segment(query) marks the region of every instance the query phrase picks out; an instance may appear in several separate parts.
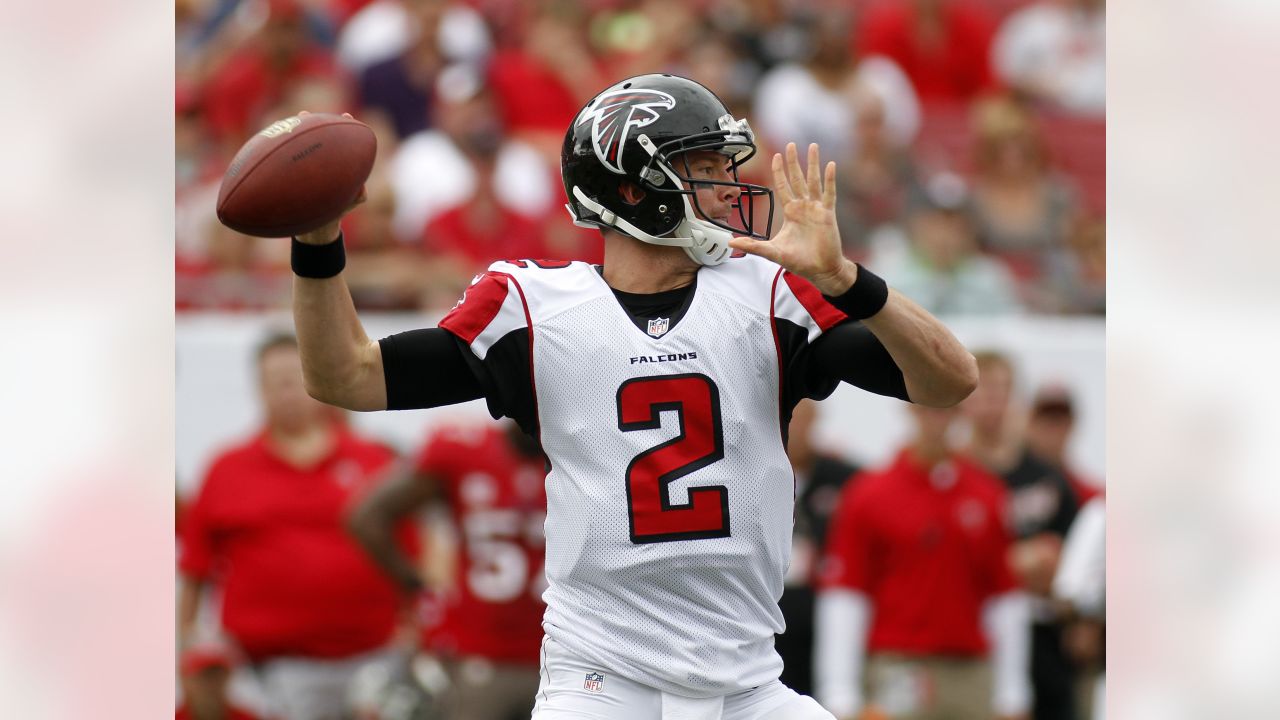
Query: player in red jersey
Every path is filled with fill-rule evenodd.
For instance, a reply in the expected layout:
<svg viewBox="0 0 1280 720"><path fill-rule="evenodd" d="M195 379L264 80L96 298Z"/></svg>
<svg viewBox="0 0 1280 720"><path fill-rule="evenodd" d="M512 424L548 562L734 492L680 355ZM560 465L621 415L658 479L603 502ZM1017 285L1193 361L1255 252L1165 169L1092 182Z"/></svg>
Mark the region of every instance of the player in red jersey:
<svg viewBox="0 0 1280 720"><path fill-rule="evenodd" d="M394 527L404 518L434 503L444 504L461 541L450 587L430 589L426 603L438 617L422 618L422 648L441 657L450 673L451 687L446 702L451 720L503 720L528 717L537 686L541 622L545 606L540 595L545 588L543 523L546 515L545 461L539 449L513 422L504 426L447 427L428 437L413 466L392 475L354 507L349 519L350 529L373 558L407 593L422 591L425 583L412 563L393 542ZM438 604L431 596L441 590Z"/></svg>

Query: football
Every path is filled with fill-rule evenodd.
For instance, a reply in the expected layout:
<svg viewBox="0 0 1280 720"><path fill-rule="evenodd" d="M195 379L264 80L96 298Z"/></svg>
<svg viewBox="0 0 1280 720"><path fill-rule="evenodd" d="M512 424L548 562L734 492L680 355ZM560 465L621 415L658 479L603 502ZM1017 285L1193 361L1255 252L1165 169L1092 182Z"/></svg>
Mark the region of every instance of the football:
<svg viewBox="0 0 1280 720"><path fill-rule="evenodd" d="M244 234L261 237L285 237L312 231L337 218L357 199L371 171L376 154L376 137L367 125L344 115L314 113L289 117L273 123L249 139L232 160L223 177L216 206L217 217L224 225Z"/></svg>

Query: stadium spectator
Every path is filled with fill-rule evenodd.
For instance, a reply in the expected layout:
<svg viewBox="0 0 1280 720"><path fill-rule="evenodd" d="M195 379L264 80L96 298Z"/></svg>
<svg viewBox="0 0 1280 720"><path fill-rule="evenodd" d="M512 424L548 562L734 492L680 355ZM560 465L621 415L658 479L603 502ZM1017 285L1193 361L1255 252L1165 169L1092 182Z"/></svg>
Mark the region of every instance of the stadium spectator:
<svg viewBox="0 0 1280 720"><path fill-rule="evenodd" d="M374 0L364 5L342 25L335 51L337 62L351 74L358 77L371 66L403 54L413 43L426 41L423 27L436 24L429 16L437 6L441 14L435 39L436 49L447 64L459 62L477 64L485 62L493 50L489 24L478 10L459 0ZM418 15L425 13L429 17L423 18Z"/></svg>
<svg viewBox="0 0 1280 720"><path fill-rule="evenodd" d="M1078 500L1066 477L1051 465L1037 458L1026 448L1020 414L1014 408L1014 369L1010 360L996 351L975 352L980 376L978 387L962 406L970 425L969 454L1003 479L1009 491L1009 513L1015 540L1010 560L1024 587L1033 594L1032 659L1032 680L1035 690L1034 720L1075 720L1074 694L1075 669L1062 644L1063 625L1057 620L1048 601L1063 539L1077 514Z"/></svg>
<svg viewBox="0 0 1280 720"><path fill-rule="evenodd" d="M888 126L886 106L881 94L868 86L855 90L857 113L855 126L854 155L840 168L837 211L846 250L864 256L878 231L890 229L903 220L908 197L920 191L917 165L912 156L909 142L895 137Z"/></svg>
<svg viewBox="0 0 1280 720"><path fill-rule="evenodd" d="M600 4L585 28L604 71L603 82L611 82L621 78L652 72L659 72L675 64L699 39L698 7L684 0L635 0L630 2Z"/></svg>
<svg viewBox="0 0 1280 720"><path fill-rule="evenodd" d="M1061 247L1076 210L1076 200L1072 188L1052 170L1045 145L1034 117L1024 106L1007 97L987 98L975 105L973 115L974 155L973 210L978 236L985 250L999 254L1020 277L1038 280L1044 272L1042 264L1050 251Z"/></svg>
<svg viewBox="0 0 1280 720"><path fill-rule="evenodd" d="M420 246L429 266L427 270L432 280L427 288L426 306L447 309L453 305L472 277L481 272L496 258L550 258L543 243L541 226L535 221L505 206L499 201L496 185L497 135L482 144L477 143L464 152L474 172L475 184L472 195L461 203L440 213L430 220L422 234Z"/></svg>
<svg viewBox="0 0 1280 720"><path fill-rule="evenodd" d="M381 116L390 121L398 137L404 138L431 126L431 103L436 78L447 62L439 45L445 3L440 0L410 0L401 3L407 15L401 22L410 29L411 40L400 53L371 64L359 73L358 99L363 115Z"/></svg>
<svg viewBox="0 0 1280 720"><path fill-rule="evenodd" d="M337 71L329 52L317 43L308 32L304 8L298 0L267 0L268 15L260 30L213 71L203 90L204 118L211 134L221 141L230 155L250 134L266 124L267 111L278 104L292 85L301 79L314 76L333 77Z"/></svg>
<svg viewBox="0 0 1280 720"><path fill-rule="evenodd" d="M1106 314L1106 224L1104 218L1079 215L1072 224L1064 247L1050 250L1045 259L1046 276L1036 296L1036 308L1045 312Z"/></svg>
<svg viewBox="0 0 1280 720"><path fill-rule="evenodd" d="M435 504L447 509L460 536L460 555L450 587L429 587L430 595L443 596L429 605L435 618L423 619L421 648L442 658L450 677L447 717L451 720L506 720L529 717L539 680L538 660L542 634L544 576L545 460L536 444L511 421L500 426L446 426L427 439L413 467L390 475L352 510L347 524L375 562L406 592L421 592L427 585L419 572L393 541L395 524Z"/></svg>
<svg viewBox="0 0 1280 720"><path fill-rule="evenodd" d="M210 467L196 499L185 516L180 558L179 637L183 646L191 644L205 584L214 585L221 599L221 627L253 665L272 706L284 720L336 720L341 717L348 681L363 666L386 661L385 647L394 631L401 596L347 536L342 523L343 508L393 457L384 446L361 439L333 422L324 405L311 399L304 390L299 353L292 335L268 337L257 356L259 389L265 416L265 427L255 437L221 454ZM411 551L416 547L410 533L400 538Z"/></svg>
<svg viewBox="0 0 1280 720"><path fill-rule="evenodd" d="M993 86L993 80L989 59L994 23L981 3L970 0L911 0L907 2L879 2L870 6L857 30L856 52L862 55L883 55L893 60L904 70L924 104L965 102Z"/></svg>
<svg viewBox="0 0 1280 720"><path fill-rule="evenodd" d="M1063 385L1054 383L1042 386L1036 393L1033 400L1025 434L1025 439L1028 450L1039 459L1059 470L1067 479L1081 506L1100 494L1097 482L1086 478L1069 464L1067 457L1067 447L1075 426L1075 406L1070 389Z"/></svg>
<svg viewBox="0 0 1280 720"><path fill-rule="evenodd" d="M1027 665L1028 623L1026 603L1006 562L1009 539L1005 526L1005 493L999 479L952 449L947 438L957 410L912 406L915 436L886 469L862 473L845 487L833 523L820 575L815 654L817 697L837 718L879 717L900 720L978 720L1026 718L1031 702Z"/></svg>
<svg viewBox="0 0 1280 720"><path fill-rule="evenodd" d="M992 63L996 72L1004 83L1030 100L1076 113L1101 116L1105 111L1106 77L1105 0L1041 0L1016 11L1005 19L994 40Z"/></svg>
<svg viewBox="0 0 1280 720"><path fill-rule="evenodd" d="M348 283L356 306L363 309L394 310L415 310L423 307L426 290L436 282L431 275L426 260L417 248L397 241L393 231L396 197L386 173L376 167L366 186L367 200L352 212L344 224L344 235L349 238L348 263Z"/></svg>
<svg viewBox="0 0 1280 720"><path fill-rule="evenodd" d="M288 261L280 257L277 245L262 239L241 234L216 222L211 212L202 218L193 217L193 236L200 244L192 248L180 248L175 259L175 270L178 282L175 289L177 306L181 309L196 309L230 311L277 309L287 306L289 281L286 271ZM193 202L207 199L209 208L213 205L214 196L193 196ZM207 189L217 193L216 186ZM187 213L179 212L180 219Z"/></svg>
<svg viewBox="0 0 1280 720"><path fill-rule="evenodd" d="M760 69L756 62L744 54L741 41L709 22L703 22L700 38L679 60L675 72L681 75L700 78L704 85L724 101L725 105L735 117L750 115L752 96L759 78Z"/></svg>
<svg viewBox="0 0 1280 720"><path fill-rule="evenodd" d="M909 243L905 248L887 242L877 248L871 262L902 292L932 312L942 314L992 314L1016 312L1021 309L1013 278L1001 263L979 252L969 213L970 202L967 187L959 177L948 173L931 177L911 201L906 226Z"/></svg>
<svg viewBox="0 0 1280 720"><path fill-rule="evenodd" d="M259 720L258 716L232 703L228 695L228 687L233 666L233 650L218 642L208 642L187 647L179 655L179 675L182 692L182 701L176 710L175 720Z"/></svg>
<svg viewBox="0 0 1280 720"><path fill-rule="evenodd" d="M437 119L436 128L414 134L402 142L388 169L397 204L393 227L399 241L409 243L416 242L429 221L441 212L464 201L474 193L477 181L475 169L467 158L467 151L498 143L495 165L497 199L505 206L530 217L539 217L551 209L553 199L562 192L554 180L554 171L529 144L506 138L494 102L493 94L478 69L463 65L455 65L443 70L437 80L435 92Z"/></svg>
<svg viewBox="0 0 1280 720"><path fill-rule="evenodd" d="M795 477L795 511L790 565L784 578L784 592L779 602L786 625L786 631L776 637L775 646L784 663L781 681L801 694L812 695L812 675L814 595L814 583L818 560L824 548L830 520L835 511L843 487L859 468L814 445L814 426L819 412L817 403L806 398L796 406L789 426L787 452Z"/></svg>
<svg viewBox="0 0 1280 720"><path fill-rule="evenodd" d="M796 25L806 34L803 46L810 48L808 57L776 66L761 78L755 96L753 118L759 132L775 147L782 147L789 139L804 144L816 142L841 163L854 152L855 127L861 108L856 102L869 93L879 98L889 133L895 142L908 145L920 123L918 102L910 82L894 62L884 57L866 57L856 62L848 52L849 14L833 12L820 18L810 17Z"/></svg>
<svg viewBox="0 0 1280 720"><path fill-rule="evenodd" d="M579 109L593 96L596 88L604 82L604 77L586 41L586 18L583 12L569 4L544 3L535 8L519 45L498 51L489 66L487 81L493 89L498 110L507 133L537 149L549 165L557 164L564 131Z"/></svg>

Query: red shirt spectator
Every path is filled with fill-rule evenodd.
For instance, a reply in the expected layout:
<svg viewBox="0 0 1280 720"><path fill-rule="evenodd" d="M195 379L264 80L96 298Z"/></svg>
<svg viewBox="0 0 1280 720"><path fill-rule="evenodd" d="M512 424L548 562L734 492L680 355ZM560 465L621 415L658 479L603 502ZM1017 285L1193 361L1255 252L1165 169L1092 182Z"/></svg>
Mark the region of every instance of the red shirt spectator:
<svg viewBox="0 0 1280 720"><path fill-rule="evenodd" d="M457 565L453 594L446 601L440 622L424 629L424 646L450 655L475 655L499 662L537 664L542 635L541 620L546 607L540 597L545 588L543 523L546 515L545 464L540 454L520 453L513 445L513 440L496 425L479 428L447 428L430 438L417 459L416 472L436 479L439 492L461 534L460 561Z"/></svg>
<svg viewBox="0 0 1280 720"><path fill-rule="evenodd" d="M531 13L518 45L502 50L493 57L489 65L488 81L497 96L504 126L508 132L551 152L547 159L555 159L564 131L578 111L595 93L602 81L596 59L586 44L588 31L581 16L568 15L550 6L540 5Z"/></svg>
<svg viewBox="0 0 1280 720"><path fill-rule="evenodd" d="M424 232L423 246L430 256L450 255L462 260L479 272L497 259L542 258L546 256L540 227L536 222L502 205L492 198L485 201L475 199L445 211L430 220Z"/></svg>
<svg viewBox="0 0 1280 720"><path fill-rule="evenodd" d="M529 130L563 134L582 104L556 73L526 54L517 50L509 50L496 53L490 66L489 81L498 97L504 127L513 133Z"/></svg>
<svg viewBox="0 0 1280 720"><path fill-rule="evenodd" d="M387 448L336 429L336 438L329 453L311 466L297 467L275 452L264 433L222 455L214 462L186 519L180 570L189 576L219 580L223 591L221 622L251 659L290 655L337 658L373 649L385 644L392 631L399 605L399 594L350 539L342 525L342 511L355 493L362 491L394 456Z"/></svg>
<svg viewBox="0 0 1280 720"><path fill-rule="evenodd" d="M262 29L245 48L229 58L212 76L204 89L203 100L204 115L211 135L237 144L258 129L254 125L262 120L261 115L283 99L291 85L301 79L314 76L333 77L336 71L330 55L312 44L307 35L302 9L296 0L270 0L268 19Z"/></svg>
<svg viewBox="0 0 1280 720"><path fill-rule="evenodd" d="M990 63L990 48L995 28L994 21L981 6L968 0L915 0L907 2L896 1L877 3L869 9L857 32L856 47L858 55L884 55L894 60L910 78L920 99L925 103L968 100L994 84Z"/></svg>
<svg viewBox="0 0 1280 720"><path fill-rule="evenodd" d="M929 468L914 457L911 450L903 450L888 469L862 474L845 488L831 530L820 580L821 588L849 588L866 594L874 608L868 640L868 651L912 654L983 655L988 643L979 624L985 599L1018 587L1005 561L1009 538L1003 523L1005 495L999 480L971 461L957 455Z"/></svg>

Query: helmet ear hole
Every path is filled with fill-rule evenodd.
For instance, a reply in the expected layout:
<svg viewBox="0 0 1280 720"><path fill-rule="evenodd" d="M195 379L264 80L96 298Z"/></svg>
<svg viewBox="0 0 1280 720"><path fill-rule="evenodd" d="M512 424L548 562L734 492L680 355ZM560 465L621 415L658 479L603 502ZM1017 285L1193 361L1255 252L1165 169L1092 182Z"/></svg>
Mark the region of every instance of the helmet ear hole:
<svg viewBox="0 0 1280 720"><path fill-rule="evenodd" d="M645 192L632 182L624 180L619 183L618 189L618 193L621 199L626 203L633 206L639 204L646 196Z"/></svg>

